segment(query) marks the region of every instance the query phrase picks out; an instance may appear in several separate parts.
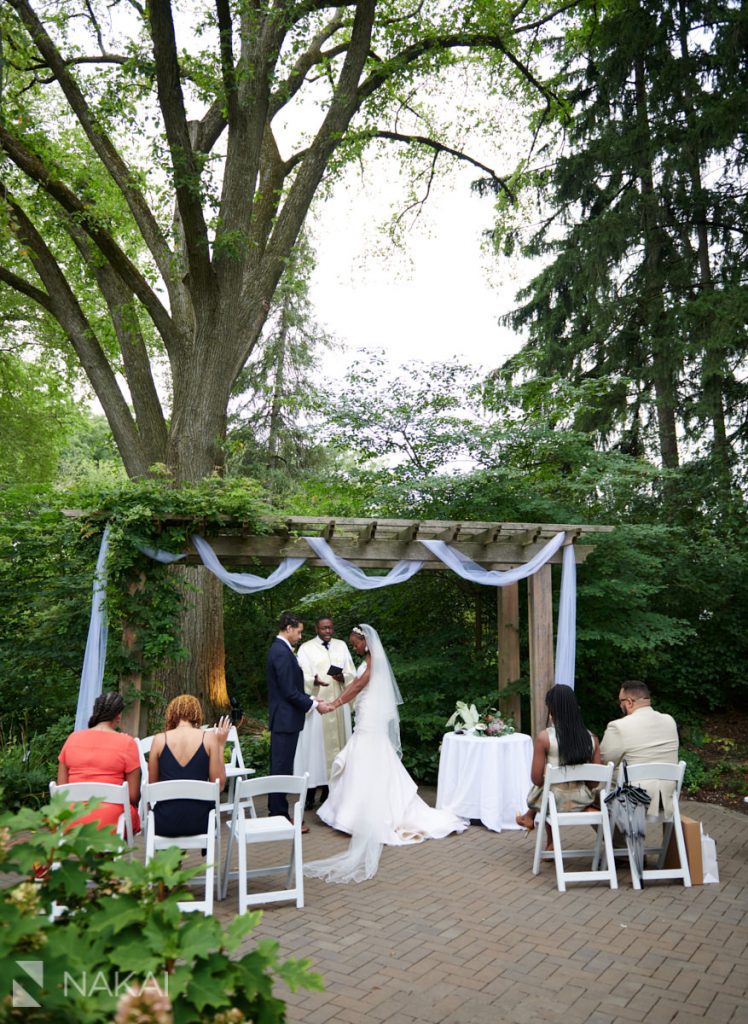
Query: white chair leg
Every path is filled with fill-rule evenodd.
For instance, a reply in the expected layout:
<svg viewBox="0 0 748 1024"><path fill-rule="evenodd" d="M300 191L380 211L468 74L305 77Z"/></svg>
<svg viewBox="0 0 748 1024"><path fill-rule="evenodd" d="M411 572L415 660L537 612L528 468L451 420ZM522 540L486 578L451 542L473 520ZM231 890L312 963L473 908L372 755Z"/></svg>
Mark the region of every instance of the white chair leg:
<svg viewBox="0 0 748 1024"><path fill-rule="evenodd" d="M204 899L205 907L204 912L206 916L212 915L213 911L214 888L215 884L215 835L209 833L208 844L206 852L205 893Z"/></svg>
<svg viewBox="0 0 748 1024"><path fill-rule="evenodd" d="M552 792L549 797L551 835L552 835L554 859L557 881L557 885L559 892L565 892L566 889L560 832L556 815L555 799Z"/></svg>
<svg viewBox="0 0 748 1024"><path fill-rule="evenodd" d="M599 829L598 842L602 833L602 838L606 868L609 873L609 881L611 889L618 889L618 885L613 844L610 823L606 808L601 797L601 821Z"/></svg>
<svg viewBox="0 0 748 1024"><path fill-rule="evenodd" d="M663 870L668 848L673 834L674 824L673 818L663 823L662 845L658 856L657 865L657 870Z"/></svg>
<svg viewBox="0 0 748 1024"><path fill-rule="evenodd" d="M244 835L240 833L237 837L238 849L238 875L239 897L239 913L242 914L246 912L248 904L247 901L247 858L246 841Z"/></svg>
<svg viewBox="0 0 748 1024"><path fill-rule="evenodd" d="M300 837L297 836L294 843L295 884L296 888L296 904L297 908L304 908L304 884L303 867L302 846Z"/></svg>
<svg viewBox="0 0 748 1024"><path fill-rule="evenodd" d="M229 882L230 874L231 859L235 837L233 828L230 826L226 852L223 869L222 878L222 891L221 898L226 899Z"/></svg>

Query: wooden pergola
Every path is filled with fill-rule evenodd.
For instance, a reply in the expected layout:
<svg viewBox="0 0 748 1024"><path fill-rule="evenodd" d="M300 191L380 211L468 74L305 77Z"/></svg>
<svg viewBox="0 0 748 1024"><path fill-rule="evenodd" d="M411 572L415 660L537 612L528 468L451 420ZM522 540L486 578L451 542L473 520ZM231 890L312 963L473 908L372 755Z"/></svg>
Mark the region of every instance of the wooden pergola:
<svg viewBox="0 0 748 1024"><path fill-rule="evenodd" d="M525 564L560 530L566 533L565 545L573 544L576 564L583 563L595 547L588 542L596 534L612 531L613 527L592 525L322 517L295 516L267 523L268 533L259 533L240 523L226 519L220 533L209 538L212 546L223 565L241 566L252 563L274 565L288 556L305 557L309 566L326 566L310 549L303 536L319 536L327 540L337 555L364 569L389 569L402 559L423 561L423 571L445 570L445 565L417 541L422 540L444 540L487 569L504 570ZM554 680L554 633L552 607L552 564L561 564L563 547L546 564L527 580L529 620L529 665L532 733L537 734L545 725L544 696ZM498 686L502 710L520 723L520 702L518 694L501 697L501 691L520 678L519 603L519 583L498 588ZM197 554L191 549L182 564L202 564ZM201 532L199 522L194 524L195 533Z"/></svg>

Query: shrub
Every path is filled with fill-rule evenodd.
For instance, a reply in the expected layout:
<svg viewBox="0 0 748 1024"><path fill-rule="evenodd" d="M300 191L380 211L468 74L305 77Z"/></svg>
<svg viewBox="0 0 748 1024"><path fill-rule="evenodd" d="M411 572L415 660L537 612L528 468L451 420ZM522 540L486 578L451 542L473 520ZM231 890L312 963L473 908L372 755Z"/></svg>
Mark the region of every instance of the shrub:
<svg viewBox="0 0 748 1024"><path fill-rule="evenodd" d="M214 918L180 912L177 902L190 897L185 885L195 871L180 868L180 850L163 851L147 865L123 856L124 850L106 830L98 831L93 824L69 828L74 813L60 796L39 810L26 809L0 818L0 871L17 879L0 893L0 987L8 995L0 1005L0 1021L26 1020L41 1024L98 1024L102 1021L158 1020L170 1024L212 1024L217 1020L279 1022L285 1020L285 1006L271 991L277 977L292 988L322 989L321 978L308 970L308 961L279 961L277 941L261 939L248 953L232 957L262 917L259 912L238 916L225 928ZM54 906L60 915L51 921Z"/></svg>

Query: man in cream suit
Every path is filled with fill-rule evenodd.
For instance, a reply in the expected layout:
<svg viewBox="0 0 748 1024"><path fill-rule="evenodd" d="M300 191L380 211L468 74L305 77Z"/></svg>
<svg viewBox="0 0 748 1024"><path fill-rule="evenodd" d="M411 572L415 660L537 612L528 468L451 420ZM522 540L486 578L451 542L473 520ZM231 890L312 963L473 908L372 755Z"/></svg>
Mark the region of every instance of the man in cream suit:
<svg viewBox="0 0 748 1024"><path fill-rule="evenodd" d="M324 787L320 803L325 799L332 763L351 735L350 707L345 703L340 709L324 715L307 714L303 731L300 736L294 764L294 775L309 772L309 787L307 795L307 809L313 809L317 787ZM316 637L299 646L298 661L304 675L305 692L312 697L331 704L356 675L349 649L343 641L334 638L334 624L330 616L322 616L315 621ZM329 674L331 668L340 670L333 675Z"/></svg>
<svg viewBox="0 0 748 1024"><path fill-rule="evenodd" d="M678 764L679 742L676 724L672 716L655 711L651 706L651 695L647 685L638 681L627 681L621 684L619 695L619 704L625 716L609 723L600 745L601 762L613 761L617 765L625 758L631 766L650 762ZM660 802L666 815L672 814L672 795L675 783L646 780L639 783L652 797L648 811L649 816L660 813Z"/></svg>

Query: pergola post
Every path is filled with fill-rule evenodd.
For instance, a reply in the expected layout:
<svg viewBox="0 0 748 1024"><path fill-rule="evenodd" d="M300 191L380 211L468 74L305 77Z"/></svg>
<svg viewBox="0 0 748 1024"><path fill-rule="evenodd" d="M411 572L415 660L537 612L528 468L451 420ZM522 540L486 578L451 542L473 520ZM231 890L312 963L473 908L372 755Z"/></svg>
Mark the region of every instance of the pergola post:
<svg viewBox="0 0 748 1024"><path fill-rule="evenodd" d="M138 671L124 675L120 679L120 687L128 695L130 702L123 713L122 720L122 730L132 736L137 737L147 734L147 729L139 694L142 692L142 672ZM130 653L136 650L138 640L135 628L128 622L123 626L122 635L123 647ZM138 579L131 581L128 585L128 591L131 596L145 588L146 578L144 573L140 573Z"/></svg>
<svg viewBox="0 0 748 1024"><path fill-rule="evenodd" d="M521 703L519 693L501 697L501 693L509 684L517 681L520 677L519 607L519 590L518 583L499 588L498 613L498 669L499 707L503 716L511 716L518 732L521 728Z"/></svg>
<svg viewBox="0 0 748 1024"><path fill-rule="evenodd" d="M532 736L536 736L545 727L546 717L544 698L547 691L553 685L554 677L553 625L552 592L552 573L550 564L546 564L528 579L528 606L529 662Z"/></svg>

